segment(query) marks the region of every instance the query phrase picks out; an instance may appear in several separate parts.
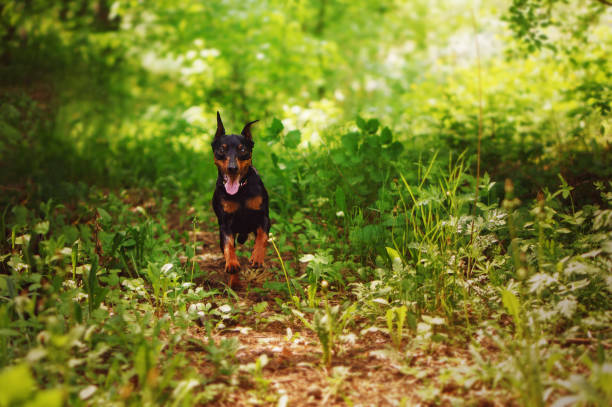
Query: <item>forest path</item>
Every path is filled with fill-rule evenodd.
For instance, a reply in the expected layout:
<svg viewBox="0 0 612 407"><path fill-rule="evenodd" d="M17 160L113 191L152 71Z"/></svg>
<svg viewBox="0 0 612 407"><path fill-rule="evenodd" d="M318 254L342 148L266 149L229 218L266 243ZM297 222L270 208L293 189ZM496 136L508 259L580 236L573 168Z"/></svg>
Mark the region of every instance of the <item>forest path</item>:
<svg viewBox="0 0 612 407"><path fill-rule="evenodd" d="M405 338L401 351L396 350L387 334L375 328L363 329L348 326L343 339L338 341L331 365L327 367L321 361L322 349L317 335L279 306L275 300L279 298L284 302L288 301L280 293L261 287L266 280L284 281L282 270L273 249L269 247L266 257L266 265L263 270L253 270L246 268L251 247L238 247L243 286L235 292L237 296L233 298L225 294L209 298L214 308L229 303L236 312L211 334L216 345L235 337L239 345L233 362L241 366L238 381L230 392L223 392L207 405L227 406L246 405L313 406L376 406L447 405L449 399L463 399L469 391L471 400L478 399L478 405L498 405L492 401L490 388L482 398L472 392L478 391L479 386L458 387L457 374L474 365L466 346L454 346L441 343L430 343L426 346L411 345L409 339ZM168 226L187 232L191 242L196 242L196 258L201 270L208 272L205 278L194 281L199 285L224 291L227 276L224 272L224 260L218 244L218 233L213 215L202 225L201 230L193 230L192 224L176 222L180 217L169 216ZM210 342L204 323L195 323L187 331L194 341L184 350L203 375L210 377L214 376L215 366L205 356L207 352L202 345ZM259 373L252 374L254 364L260 358L267 361ZM383 321L369 322L358 315L362 326L385 326ZM253 308L263 302L267 303L264 310L257 312ZM286 264L292 260L290 255L282 256ZM500 395L500 401L508 398Z"/></svg>

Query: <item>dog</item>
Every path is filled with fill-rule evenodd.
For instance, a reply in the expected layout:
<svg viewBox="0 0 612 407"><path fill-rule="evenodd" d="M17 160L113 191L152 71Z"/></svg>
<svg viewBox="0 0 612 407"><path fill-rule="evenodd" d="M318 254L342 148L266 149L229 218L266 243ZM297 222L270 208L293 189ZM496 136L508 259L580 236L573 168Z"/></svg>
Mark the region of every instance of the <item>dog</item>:
<svg viewBox="0 0 612 407"><path fill-rule="evenodd" d="M268 200L268 194L258 173L252 164L252 152L254 144L250 126L258 121L247 122L240 135L226 134L219 112L217 112L217 127L214 139L211 144L214 156L214 162L218 170L218 176L212 202L213 208L218 220L220 237L220 247L225 257L225 272L229 274L229 286L236 289L241 285L239 277L240 265L235 252L235 240L242 244L246 241L250 233L255 234L254 248L249 262L253 268L263 267L265 253L270 227Z"/></svg>

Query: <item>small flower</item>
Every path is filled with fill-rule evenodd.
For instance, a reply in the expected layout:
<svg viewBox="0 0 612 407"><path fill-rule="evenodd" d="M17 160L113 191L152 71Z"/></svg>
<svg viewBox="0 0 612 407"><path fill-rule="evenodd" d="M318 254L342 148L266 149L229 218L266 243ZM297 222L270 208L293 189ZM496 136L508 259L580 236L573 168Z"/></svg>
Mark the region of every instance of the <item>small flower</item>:
<svg viewBox="0 0 612 407"><path fill-rule="evenodd" d="M223 313L227 313L231 312L231 306L227 304L225 304L221 306L220 305L219 310Z"/></svg>
<svg viewBox="0 0 612 407"><path fill-rule="evenodd" d="M171 263L167 263L162 266L161 271L163 274L167 274L173 267L174 265Z"/></svg>

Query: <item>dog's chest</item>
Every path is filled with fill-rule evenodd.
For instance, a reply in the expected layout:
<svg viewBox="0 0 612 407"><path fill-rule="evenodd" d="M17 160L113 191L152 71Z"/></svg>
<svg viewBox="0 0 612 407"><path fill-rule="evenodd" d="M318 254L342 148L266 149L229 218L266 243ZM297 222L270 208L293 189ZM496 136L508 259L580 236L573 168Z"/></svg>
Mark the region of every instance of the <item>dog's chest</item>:
<svg viewBox="0 0 612 407"><path fill-rule="evenodd" d="M263 204L263 197L260 195L256 195L240 200L221 199L221 205L225 213L229 214L233 214L245 211L249 212L252 211L261 211Z"/></svg>

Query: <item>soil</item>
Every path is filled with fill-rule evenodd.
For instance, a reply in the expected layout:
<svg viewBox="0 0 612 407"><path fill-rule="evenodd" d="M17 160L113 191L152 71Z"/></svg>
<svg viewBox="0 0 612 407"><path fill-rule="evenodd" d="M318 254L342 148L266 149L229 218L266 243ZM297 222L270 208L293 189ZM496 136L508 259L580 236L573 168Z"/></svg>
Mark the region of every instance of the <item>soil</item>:
<svg viewBox="0 0 612 407"><path fill-rule="evenodd" d="M213 406L269 405L288 406L413 406L442 405L509 406L518 405L511 395L501 389L494 389L465 377L465 383L458 384L457 376L475 366L464 340L457 340L455 345L433 343L424 348L411 343L408 337L400 350L393 348L391 338L381 330L374 329L361 331L355 326L349 340L338 344L330 367L321 362L322 350L316 334L305 327L295 318L283 314L275 302L275 294L267 290L258 290L266 280L283 280L279 260L272 256L272 250L268 250L264 270L243 269L241 273L242 287L236 291L239 310L250 310L257 302L266 301L269 306L267 310L254 316L252 311L239 315L233 326L215 330L213 338L217 343L224 339L236 338L239 343L235 363L244 366L254 363L265 354L267 361L258 380L250 373L240 371L239 380L206 405ZM171 211L167 223L168 229L181 230L197 243L197 260L201 270L207 270L210 274L196 282L201 285L222 289L226 288L227 276L224 272L224 260L218 244L218 233L213 226L194 232L191 224L179 220L179 216ZM188 348L187 353L203 376L213 377L214 366L205 359L205 350ZM204 327L195 324L187 332L197 343L208 343L209 338ZM244 266L248 264L247 256L239 256L240 263ZM227 302L227 296L220 296L212 302ZM229 385L226 378L216 378L215 381ZM282 255L286 264L292 260L290 255ZM214 225L215 219L207 219L207 225Z"/></svg>

